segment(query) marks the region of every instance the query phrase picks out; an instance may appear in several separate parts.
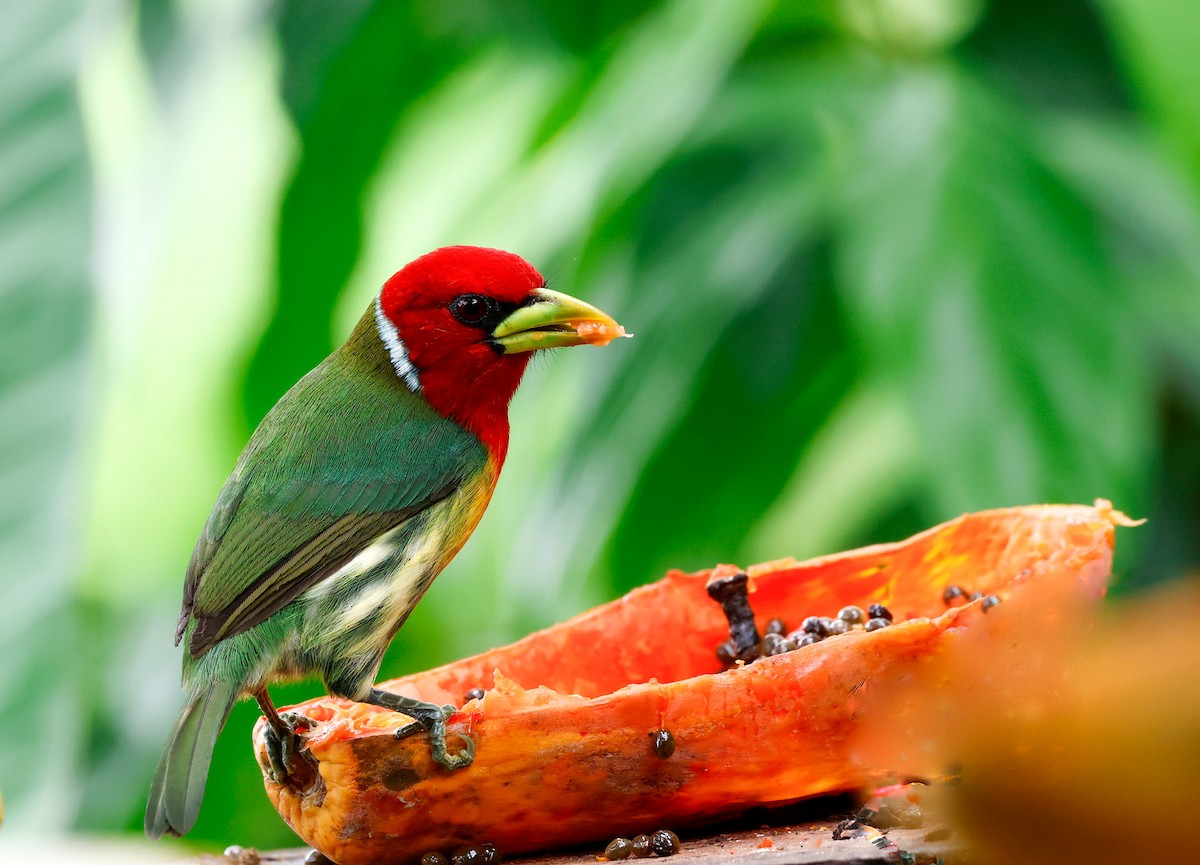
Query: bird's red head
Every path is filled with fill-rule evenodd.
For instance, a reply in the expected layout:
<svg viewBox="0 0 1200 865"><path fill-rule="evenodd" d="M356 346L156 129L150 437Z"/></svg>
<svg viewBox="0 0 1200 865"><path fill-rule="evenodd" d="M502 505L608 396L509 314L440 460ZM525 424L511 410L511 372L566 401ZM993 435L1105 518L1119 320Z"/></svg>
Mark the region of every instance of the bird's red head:
<svg viewBox="0 0 1200 865"><path fill-rule="evenodd" d="M435 409L478 435L498 461L503 461L508 439L508 406L518 386L533 350L602 341L588 335L589 328L617 335L621 328L610 317L577 299L546 289L544 279L533 266L515 254L488 248L459 246L442 248L418 258L393 275L382 288L376 304L376 322L397 373L411 389L422 394Z"/></svg>

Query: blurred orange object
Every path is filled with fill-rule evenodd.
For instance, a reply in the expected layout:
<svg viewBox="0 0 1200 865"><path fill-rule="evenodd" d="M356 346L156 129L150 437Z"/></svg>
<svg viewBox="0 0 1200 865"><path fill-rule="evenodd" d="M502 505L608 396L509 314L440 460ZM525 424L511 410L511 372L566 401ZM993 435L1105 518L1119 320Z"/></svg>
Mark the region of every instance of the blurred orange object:
<svg viewBox="0 0 1200 865"><path fill-rule="evenodd" d="M1187 823L1200 769L1200 630L1190 616L1200 608L1200 584L1194 580L1106 606L1096 622L1071 613L1076 599L1064 584L1041 580L994 611L980 626L966 630L934 657L890 669L863 708L858 755L867 762L885 760L903 774L922 776L955 770L957 782L933 791L945 816L962 831L971 863L1060 863L1199 862L1200 855Z"/></svg>

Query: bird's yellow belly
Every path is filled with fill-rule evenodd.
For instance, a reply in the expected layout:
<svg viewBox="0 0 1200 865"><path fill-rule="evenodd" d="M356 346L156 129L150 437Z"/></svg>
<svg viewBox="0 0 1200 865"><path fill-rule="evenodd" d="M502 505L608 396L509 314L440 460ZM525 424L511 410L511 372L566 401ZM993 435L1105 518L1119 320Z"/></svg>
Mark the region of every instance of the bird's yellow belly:
<svg viewBox="0 0 1200 865"><path fill-rule="evenodd" d="M436 577L461 549L483 514L495 484L490 471L419 514L376 539L339 570L307 591L300 598L304 611L296 642L301 654L321 653L322 647L335 647L340 656L380 655Z"/></svg>

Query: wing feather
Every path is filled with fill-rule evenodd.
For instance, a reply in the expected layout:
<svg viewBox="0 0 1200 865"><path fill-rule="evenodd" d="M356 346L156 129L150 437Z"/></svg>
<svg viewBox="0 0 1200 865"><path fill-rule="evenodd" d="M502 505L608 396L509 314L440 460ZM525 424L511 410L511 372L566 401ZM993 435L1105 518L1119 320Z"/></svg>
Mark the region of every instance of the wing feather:
<svg viewBox="0 0 1200 865"><path fill-rule="evenodd" d="M189 648L194 657L202 654L219 641L257 625L285 606L306 590L339 570L375 540L452 493L456 485L448 484L432 496L406 509L359 516L349 515L339 519L295 551L249 586L216 614L199 615Z"/></svg>
<svg viewBox="0 0 1200 865"><path fill-rule="evenodd" d="M254 627L337 570L381 536L448 495L487 462L486 450L475 436L435 412L419 394L413 394L397 380L380 342L378 358L349 359L336 352L284 396L256 431L222 491L200 537L188 568L177 641L187 634L188 623L196 622L188 641L188 651L197 658L217 642Z"/></svg>

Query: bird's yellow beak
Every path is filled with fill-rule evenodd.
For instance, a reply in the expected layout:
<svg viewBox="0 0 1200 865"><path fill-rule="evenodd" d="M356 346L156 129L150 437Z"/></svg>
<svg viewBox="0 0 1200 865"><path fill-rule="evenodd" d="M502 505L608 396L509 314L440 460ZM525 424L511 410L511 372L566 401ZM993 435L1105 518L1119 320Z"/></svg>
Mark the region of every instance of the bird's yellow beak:
<svg viewBox="0 0 1200 865"><path fill-rule="evenodd" d="M544 288L535 290L525 304L514 311L498 325L492 333L493 338L506 354L585 344L604 345L616 338L630 336L611 316L572 296Z"/></svg>

